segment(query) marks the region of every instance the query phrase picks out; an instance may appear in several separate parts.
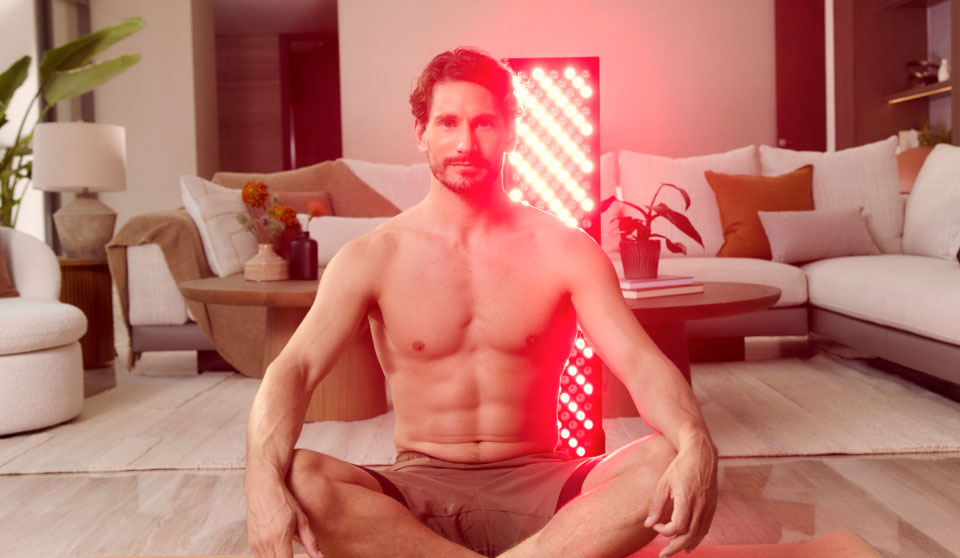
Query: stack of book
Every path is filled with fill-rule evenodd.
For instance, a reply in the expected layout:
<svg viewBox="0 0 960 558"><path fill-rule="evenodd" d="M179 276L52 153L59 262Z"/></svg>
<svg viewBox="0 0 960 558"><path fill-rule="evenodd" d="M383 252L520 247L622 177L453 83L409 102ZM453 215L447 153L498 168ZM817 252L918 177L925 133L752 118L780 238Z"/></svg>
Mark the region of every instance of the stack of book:
<svg viewBox="0 0 960 558"><path fill-rule="evenodd" d="M695 282L693 277L661 275L651 279L620 279L620 285L625 299L642 299L687 294L704 293L703 283Z"/></svg>

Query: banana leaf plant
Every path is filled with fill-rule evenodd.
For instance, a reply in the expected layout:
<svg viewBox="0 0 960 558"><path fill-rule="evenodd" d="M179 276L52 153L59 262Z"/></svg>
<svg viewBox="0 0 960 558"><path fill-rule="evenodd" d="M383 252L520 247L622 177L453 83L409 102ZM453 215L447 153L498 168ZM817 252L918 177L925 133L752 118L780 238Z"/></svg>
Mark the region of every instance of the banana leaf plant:
<svg viewBox="0 0 960 558"><path fill-rule="evenodd" d="M701 237L687 217L681 213L672 209L665 203L657 203L657 198L664 187L669 187L679 191L685 203L684 211L690 208L691 200L689 194L683 189L672 184L662 183L656 192L650 204L641 206L628 201L611 196L601 202L600 211L605 212L615 201L639 211L640 217L625 215L619 215L610 221L618 221L618 225L621 241L641 241L657 238L663 239L670 252L686 254L687 250L684 244L672 240L663 235L652 232L652 224L658 218L663 217L682 232L702 246L703 242Z"/></svg>
<svg viewBox="0 0 960 558"><path fill-rule="evenodd" d="M57 102L87 93L125 71L141 59L140 54L126 54L101 62L94 62L93 57L145 26L144 19L136 17L124 20L47 51L43 54L39 67L39 86L20 122L13 145L5 146L0 164L0 225L13 227L16 223L19 207L32 175L32 152L31 145L34 127ZM8 123L7 110L14 94L26 80L31 62L30 56L23 56L0 75L0 128ZM33 122L28 124L31 109L42 95L47 105Z"/></svg>

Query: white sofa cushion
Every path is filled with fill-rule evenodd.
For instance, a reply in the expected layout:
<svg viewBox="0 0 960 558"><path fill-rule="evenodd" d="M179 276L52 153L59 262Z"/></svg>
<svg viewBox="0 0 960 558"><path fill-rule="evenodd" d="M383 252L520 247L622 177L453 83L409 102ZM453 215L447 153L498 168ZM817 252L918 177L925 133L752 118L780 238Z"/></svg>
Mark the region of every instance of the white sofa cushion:
<svg viewBox="0 0 960 558"><path fill-rule="evenodd" d="M185 302L168 268L161 249L158 244L145 244L137 246L129 246L126 251L128 278L129 308L129 321L131 325L181 325L189 321Z"/></svg>
<svg viewBox="0 0 960 558"><path fill-rule="evenodd" d="M408 165L375 163L367 161L348 159L342 159L343 163L359 178L380 194L402 211L411 207L423 199L429 191L431 171L427 162Z"/></svg>
<svg viewBox="0 0 960 558"><path fill-rule="evenodd" d="M913 188L907 199L903 236L903 253L929 256L955 262L960 245L960 147L940 143L929 155L923 164Z"/></svg>
<svg viewBox="0 0 960 558"><path fill-rule="evenodd" d="M850 207L862 207L868 228L876 244L883 253L902 253L903 212L896 155L897 137L893 136L885 140L857 147L834 152L795 151L762 145L759 150L762 173L769 176L779 175L807 164L814 164L813 183L814 209L836 209Z"/></svg>
<svg viewBox="0 0 960 558"><path fill-rule="evenodd" d="M312 219L307 227L307 215L298 213L297 217L302 228L308 230L311 237L318 242L318 266L326 266L336 253L349 241L372 231L378 226L390 218L384 217L368 217L370 218L327 216Z"/></svg>
<svg viewBox="0 0 960 558"><path fill-rule="evenodd" d="M716 198L704 175L707 170L729 174L743 174L756 175L759 171L755 146L751 145L723 153L683 158L671 158L620 150L620 183L624 199L642 206L650 203L655 193L662 183L670 183L682 188L691 196L691 206L685 213L704 241L703 248L664 219L659 219L654 223L653 232L665 235L675 242L680 242L686 246L688 256L715 256L724 241ZM667 203L672 209L683 211L683 202L679 193L670 188L665 188L656 201ZM609 229L608 221L616 214L612 209L602 216L602 230L605 234ZM618 252L618 239L601 243L608 252ZM667 258L673 254L664 249L661 254ZM625 209L626 214L636 214L634 209Z"/></svg>
<svg viewBox="0 0 960 558"><path fill-rule="evenodd" d="M181 178L181 193L184 207L193 220L199 232L207 262L213 273L220 277L225 277L236 274L242 271L244 263L257 253L257 238L252 232L245 230L236 218L238 214L249 212L242 200L241 190L223 187L196 176L184 175Z"/></svg>
<svg viewBox="0 0 960 558"><path fill-rule="evenodd" d="M53 300L18 297L0 299L0 316L4 316L0 323L0 355L23 353L57 347L75 342L87 331L87 319L83 312L76 307Z"/></svg>
<svg viewBox="0 0 960 558"><path fill-rule="evenodd" d="M751 258L685 257L679 258L661 258L659 265L659 275L693 276L697 281L737 282L767 285L779 288L782 296L773 307L797 306L807 302L807 284L805 274L797 267L781 263ZM619 255L613 255L611 259L619 276L623 278L623 270Z"/></svg>
<svg viewBox="0 0 960 558"><path fill-rule="evenodd" d="M807 276L810 303L815 306L873 323L890 327L946 342L960 345L960 267L957 262L921 256L898 255L863 256L829 259L811 263L801 267Z"/></svg>

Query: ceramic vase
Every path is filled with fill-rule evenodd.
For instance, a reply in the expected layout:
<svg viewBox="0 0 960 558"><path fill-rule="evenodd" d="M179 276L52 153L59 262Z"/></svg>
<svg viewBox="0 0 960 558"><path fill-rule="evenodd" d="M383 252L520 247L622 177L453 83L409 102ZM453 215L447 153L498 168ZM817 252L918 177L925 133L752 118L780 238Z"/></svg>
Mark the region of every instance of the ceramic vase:
<svg viewBox="0 0 960 558"><path fill-rule="evenodd" d="M625 279L648 279L657 277L661 243L657 240L649 239L641 241L620 241L620 247L621 261L623 265Z"/></svg>
<svg viewBox="0 0 960 558"><path fill-rule="evenodd" d="M296 280L316 280L318 277L318 245L317 241L311 238L308 231L301 231L296 238L290 244L290 278Z"/></svg>
<svg viewBox="0 0 960 558"><path fill-rule="evenodd" d="M272 244L259 244L257 254L245 263L244 268L244 278L249 281L270 281L287 280L289 277L289 264L275 252Z"/></svg>

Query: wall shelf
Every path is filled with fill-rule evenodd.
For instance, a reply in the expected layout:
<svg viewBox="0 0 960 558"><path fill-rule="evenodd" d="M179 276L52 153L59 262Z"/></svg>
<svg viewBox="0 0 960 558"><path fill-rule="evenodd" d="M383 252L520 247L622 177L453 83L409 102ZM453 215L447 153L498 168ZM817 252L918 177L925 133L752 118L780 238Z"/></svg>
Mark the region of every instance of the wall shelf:
<svg viewBox="0 0 960 558"><path fill-rule="evenodd" d="M927 7L941 3L948 0L887 0L885 7L888 9L894 9L904 7Z"/></svg>
<svg viewBox="0 0 960 558"><path fill-rule="evenodd" d="M886 97L888 104L894 104L911 100L942 94L949 93L952 89L951 81L946 81L914 87L891 94Z"/></svg>

